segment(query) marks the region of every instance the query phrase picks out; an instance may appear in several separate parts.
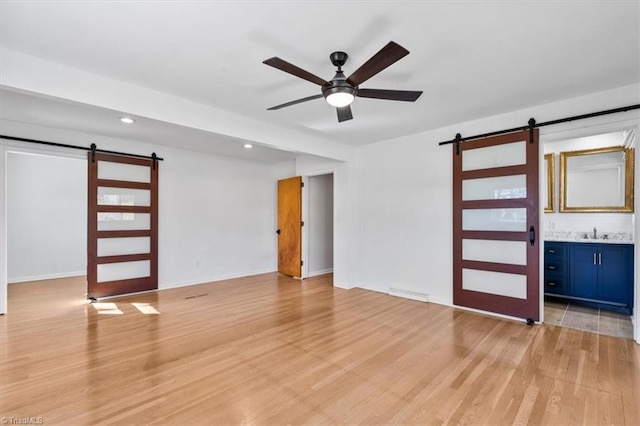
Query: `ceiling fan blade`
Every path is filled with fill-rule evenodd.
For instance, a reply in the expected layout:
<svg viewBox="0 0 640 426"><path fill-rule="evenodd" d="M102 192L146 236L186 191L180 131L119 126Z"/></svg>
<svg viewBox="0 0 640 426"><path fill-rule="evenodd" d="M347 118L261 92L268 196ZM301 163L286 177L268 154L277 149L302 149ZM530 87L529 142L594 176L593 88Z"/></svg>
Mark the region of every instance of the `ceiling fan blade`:
<svg viewBox="0 0 640 426"><path fill-rule="evenodd" d="M321 98L324 96L321 94L317 94L319 95L315 95L299 99L282 104L268 108L267 110L276 110L280 109L294 105L308 101Z"/></svg>
<svg viewBox="0 0 640 426"><path fill-rule="evenodd" d="M338 121L341 122L353 119L353 117L351 109L349 105L348 105L344 107L338 107L336 108L338 117Z"/></svg>
<svg viewBox="0 0 640 426"><path fill-rule="evenodd" d="M387 90L379 89L358 89L356 96L365 98L382 99L386 100L403 101L414 102L420 97L423 92L421 91Z"/></svg>
<svg viewBox="0 0 640 426"><path fill-rule="evenodd" d="M386 45L365 63L348 77L346 81L353 86L357 86L359 85L405 56L409 54L409 51L392 41Z"/></svg>
<svg viewBox="0 0 640 426"><path fill-rule="evenodd" d="M330 86L331 84L325 80L315 75L292 64L277 57L272 57L262 62L265 64L303 79L321 86Z"/></svg>

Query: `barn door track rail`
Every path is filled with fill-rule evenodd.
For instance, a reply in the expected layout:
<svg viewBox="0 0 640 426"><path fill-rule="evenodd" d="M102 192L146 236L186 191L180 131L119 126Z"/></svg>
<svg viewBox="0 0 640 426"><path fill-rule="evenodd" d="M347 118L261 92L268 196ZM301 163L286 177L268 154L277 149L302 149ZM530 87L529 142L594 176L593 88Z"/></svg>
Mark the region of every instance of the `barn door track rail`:
<svg viewBox="0 0 640 426"><path fill-rule="evenodd" d="M100 153L124 156L129 157L148 159L155 161L161 161L165 160L154 153L150 156L107 150L97 148L96 144L92 143L90 147L85 147L61 143L24 138L2 135L0 135L0 139L3 139L31 143L49 146L88 151L92 152L92 157L94 162L95 153Z"/></svg>
<svg viewBox="0 0 640 426"><path fill-rule="evenodd" d="M461 134L457 133L454 139L446 141L440 142L439 145L456 144L456 154L459 155L459 147L461 143L472 140L515 132L528 130L532 134L534 129L547 126L559 124L572 121L591 118L606 115L630 111L633 110L640 109L640 104L633 105L606 110L563 118L540 123L536 123L535 119L531 118L526 126L523 126L486 133L462 138Z"/></svg>

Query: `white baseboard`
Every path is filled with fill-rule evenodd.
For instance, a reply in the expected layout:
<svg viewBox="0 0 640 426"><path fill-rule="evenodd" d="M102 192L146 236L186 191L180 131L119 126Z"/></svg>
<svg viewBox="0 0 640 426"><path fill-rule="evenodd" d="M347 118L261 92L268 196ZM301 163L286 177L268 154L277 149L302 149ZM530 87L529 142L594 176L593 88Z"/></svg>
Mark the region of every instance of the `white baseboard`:
<svg viewBox="0 0 640 426"><path fill-rule="evenodd" d="M330 273L333 273L333 268L331 268L327 269L313 272L309 272L308 275L309 278Z"/></svg>
<svg viewBox="0 0 640 426"><path fill-rule="evenodd" d="M390 288L388 292L389 295L424 302L429 302L429 295L425 293L421 293L405 290L400 289Z"/></svg>
<svg viewBox="0 0 640 426"><path fill-rule="evenodd" d="M82 276L86 275L86 271L76 271L72 272L67 272L51 274L47 274L32 276L21 277L11 278L8 279L8 284L20 283L24 282L35 281L47 280L63 278L68 278Z"/></svg>
<svg viewBox="0 0 640 426"><path fill-rule="evenodd" d="M429 303L432 303L441 305L449 307L455 307L450 299L443 299L436 297L438 296L430 295L429 298Z"/></svg>
<svg viewBox="0 0 640 426"><path fill-rule="evenodd" d="M425 293L420 293L401 289L393 288L389 288L377 286L367 285L359 285L356 287L368 290L383 293L393 296L398 297L414 300L425 302L429 302L429 295Z"/></svg>
<svg viewBox="0 0 640 426"><path fill-rule="evenodd" d="M355 288L356 287L352 285L339 283L334 281L333 285L334 287L343 289L348 290Z"/></svg>
<svg viewBox="0 0 640 426"><path fill-rule="evenodd" d="M363 284L355 286L355 287L363 289L377 292L384 293L388 294L388 288L376 286L368 285L361 285Z"/></svg>

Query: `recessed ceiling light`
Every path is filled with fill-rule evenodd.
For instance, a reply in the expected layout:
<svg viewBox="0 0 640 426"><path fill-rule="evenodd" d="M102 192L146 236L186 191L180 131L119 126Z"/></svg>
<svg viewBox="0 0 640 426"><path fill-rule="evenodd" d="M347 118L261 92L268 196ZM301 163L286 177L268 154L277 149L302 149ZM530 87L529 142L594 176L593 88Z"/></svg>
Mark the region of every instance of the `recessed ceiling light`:
<svg viewBox="0 0 640 426"><path fill-rule="evenodd" d="M135 123L135 120L129 117L120 117L120 121L123 123L127 124L131 124Z"/></svg>
<svg viewBox="0 0 640 426"><path fill-rule="evenodd" d="M244 147L248 149L254 148L253 147L253 145L248 143L243 145L245 146Z"/></svg>

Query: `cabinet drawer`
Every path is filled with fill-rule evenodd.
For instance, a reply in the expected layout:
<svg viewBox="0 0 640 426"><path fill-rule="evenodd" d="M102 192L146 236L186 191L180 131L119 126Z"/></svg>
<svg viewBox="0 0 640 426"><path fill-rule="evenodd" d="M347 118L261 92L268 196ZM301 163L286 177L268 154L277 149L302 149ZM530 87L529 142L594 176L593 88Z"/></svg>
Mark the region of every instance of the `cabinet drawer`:
<svg viewBox="0 0 640 426"><path fill-rule="evenodd" d="M544 257L545 261L565 261L567 257L567 247L566 243L556 243L546 242L544 246Z"/></svg>
<svg viewBox="0 0 640 426"><path fill-rule="evenodd" d="M545 283L544 289L545 293L567 294L566 282L564 278L557 278L545 277L544 281Z"/></svg>
<svg viewBox="0 0 640 426"><path fill-rule="evenodd" d="M557 274L561 275L565 274L566 270L566 262L557 262L545 261L544 267L545 269L545 275L549 273Z"/></svg>
<svg viewBox="0 0 640 426"><path fill-rule="evenodd" d="M567 243L544 242L544 259L554 259L563 260L567 258Z"/></svg>

